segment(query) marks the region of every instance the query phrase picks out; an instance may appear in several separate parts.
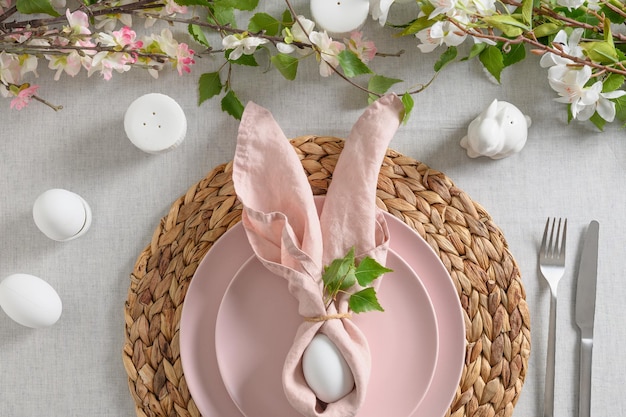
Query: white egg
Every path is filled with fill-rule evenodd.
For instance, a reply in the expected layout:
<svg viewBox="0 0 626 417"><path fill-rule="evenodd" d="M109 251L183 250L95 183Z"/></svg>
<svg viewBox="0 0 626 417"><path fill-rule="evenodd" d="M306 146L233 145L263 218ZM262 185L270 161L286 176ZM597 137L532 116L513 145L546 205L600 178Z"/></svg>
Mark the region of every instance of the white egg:
<svg viewBox="0 0 626 417"><path fill-rule="evenodd" d="M86 232L90 227L92 215L90 207L84 199L75 193L62 189L50 189L40 195L36 200L33 207L33 218L38 228L49 238L58 241L65 241L77 238Z"/></svg>
<svg viewBox="0 0 626 417"><path fill-rule="evenodd" d="M26 327L37 328L47 327L52 325L57 322L61 315L62 309L62 303L59 296L52 286L42 279L32 275L22 273L10 275L0 282L0 306L9 317L18 323Z"/></svg>
<svg viewBox="0 0 626 417"><path fill-rule="evenodd" d="M318 399L327 403L332 403L342 398L353 390L354 386L354 378L350 369L347 363L337 347L326 335L320 333L315 336L304 352L302 362L303 374L308 385L315 394Z"/></svg>

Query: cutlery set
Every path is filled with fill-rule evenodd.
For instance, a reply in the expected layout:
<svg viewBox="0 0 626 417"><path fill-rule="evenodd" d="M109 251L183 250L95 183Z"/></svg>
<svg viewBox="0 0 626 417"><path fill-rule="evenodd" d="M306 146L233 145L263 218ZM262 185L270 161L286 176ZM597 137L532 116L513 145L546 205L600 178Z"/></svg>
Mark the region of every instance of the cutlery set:
<svg viewBox="0 0 626 417"><path fill-rule="evenodd" d="M599 223L595 220L590 222L584 239L577 280L576 308L575 321L580 330L580 370L579 393L579 417L590 417L591 380L593 335L595 308L598 254ZM541 273L550 287L551 296L544 396L544 417L554 417L555 349L556 323L557 290L558 284L564 274L565 266L567 219L547 219L539 254L539 265Z"/></svg>

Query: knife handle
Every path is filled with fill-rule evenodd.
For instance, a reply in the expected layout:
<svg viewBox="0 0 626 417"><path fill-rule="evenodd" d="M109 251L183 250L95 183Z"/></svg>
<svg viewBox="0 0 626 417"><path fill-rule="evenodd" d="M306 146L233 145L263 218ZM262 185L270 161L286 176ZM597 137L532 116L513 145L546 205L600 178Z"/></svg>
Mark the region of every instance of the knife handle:
<svg viewBox="0 0 626 417"><path fill-rule="evenodd" d="M581 338L580 365L579 403L579 417L590 417L591 401L591 385L592 363L592 358L593 338Z"/></svg>

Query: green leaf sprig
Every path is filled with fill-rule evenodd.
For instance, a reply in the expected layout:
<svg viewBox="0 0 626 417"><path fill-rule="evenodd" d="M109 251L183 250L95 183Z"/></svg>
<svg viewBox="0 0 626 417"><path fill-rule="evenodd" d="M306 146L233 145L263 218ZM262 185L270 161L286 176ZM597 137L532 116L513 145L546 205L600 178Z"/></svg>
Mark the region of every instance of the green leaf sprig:
<svg viewBox="0 0 626 417"><path fill-rule="evenodd" d="M323 273L322 278L324 286L324 300L327 307L336 300L337 296L341 293L348 293L351 288L357 284L365 288L361 290L350 294L348 305L350 310L355 313L360 313L370 311L384 311L383 307L379 303L375 289L370 286L373 282L384 274L393 271L380 264L374 259L370 257L365 257L357 265L353 246L345 257L333 260L330 265L326 266Z"/></svg>

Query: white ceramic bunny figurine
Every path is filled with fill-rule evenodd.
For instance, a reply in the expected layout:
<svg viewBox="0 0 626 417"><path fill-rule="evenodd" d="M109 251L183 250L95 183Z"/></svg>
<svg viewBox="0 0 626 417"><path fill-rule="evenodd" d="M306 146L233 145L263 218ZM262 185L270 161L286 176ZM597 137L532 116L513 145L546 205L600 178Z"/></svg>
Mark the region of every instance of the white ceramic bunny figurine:
<svg viewBox="0 0 626 417"><path fill-rule="evenodd" d="M469 124L467 135L461 139L460 145L467 150L467 155L472 158L480 156L485 156L495 159L501 159L520 151L525 145L529 128L531 124L530 116L525 115L516 107L510 103L495 99L487 108Z"/></svg>

